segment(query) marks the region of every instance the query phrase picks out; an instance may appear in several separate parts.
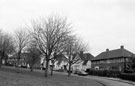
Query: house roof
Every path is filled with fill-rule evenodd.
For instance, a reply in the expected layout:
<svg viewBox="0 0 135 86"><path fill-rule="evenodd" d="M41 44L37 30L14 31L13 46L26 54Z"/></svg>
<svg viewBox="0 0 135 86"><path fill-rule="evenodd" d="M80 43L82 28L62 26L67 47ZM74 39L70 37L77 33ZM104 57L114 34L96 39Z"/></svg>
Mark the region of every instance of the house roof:
<svg viewBox="0 0 135 86"><path fill-rule="evenodd" d="M58 61L58 64L61 64L62 61L68 61L68 60L63 54L59 54L58 56L57 54L56 61Z"/></svg>
<svg viewBox="0 0 135 86"><path fill-rule="evenodd" d="M80 58L83 60L83 65L86 65L88 61L89 61L93 58L95 57L89 53L85 53L83 54L84 56Z"/></svg>
<svg viewBox="0 0 135 86"><path fill-rule="evenodd" d="M104 52L101 53L91 60L95 60L108 59L121 57L131 57L135 56L135 54L134 54L131 52L123 48L125 47L123 46L122 45L120 49L117 49L109 51L109 49L108 49Z"/></svg>
<svg viewBox="0 0 135 86"><path fill-rule="evenodd" d="M84 55L83 53L84 57L80 59L85 60L90 60L95 57L89 53L84 53Z"/></svg>

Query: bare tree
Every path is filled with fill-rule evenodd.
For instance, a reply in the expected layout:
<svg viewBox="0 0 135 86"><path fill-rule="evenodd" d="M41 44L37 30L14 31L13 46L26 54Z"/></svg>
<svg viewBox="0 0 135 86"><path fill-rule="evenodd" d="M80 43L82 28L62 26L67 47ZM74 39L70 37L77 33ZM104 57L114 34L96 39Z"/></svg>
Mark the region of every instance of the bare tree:
<svg viewBox="0 0 135 86"><path fill-rule="evenodd" d="M33 72L33 68L34 66L40 59L41 52L40 51L38 48L36 43L35 40L31 40L31 42L27 49L28 52L27 63L29 63L31 72Z"/></svg>
<svg viewBox="0 0 135 86"><path fill-rule="evenodd" d="M29 43L29 33L28 35L27 31L23 31L26 29L22 30L24 29L20 29L16 31L15 34L15 39L14 37L15 41L15 44L17 56L17 74L19 71L19 66L20 62L21 54L22 53Z"/></svg>
<svg viewBox="0 0 135 86"><path fill-rule="evenodd" d="M71 67L73 64L81 62L81 58L80 57L84 58L83 57L83 53L81 53L87 50L87 49L86 45L81 42L81 41L76 38L76 36L69 36L69 40L68 38L65 50L67 52L68 60L68 68L69 66L68 71L68 76L70 76L71 72Z"/></svg>
<svg viewBox="0 0 135 86"><path fill-rule="evenodd" d="M34 33L34 35L33 35L36 40L39 47L39 48L42 52L45 57L46 65L45 76L46 78L48 74L48 70L49 62L52 58L53 57L52 55L55 51L56 50L59 48L59 49L63 47L64 43L65 42L67 37L70 33L70 24L67 23L66 19L58 17L59 16L50 16L52 17L48 17L47 19L42 19L40 23L36 23L36 21L33 25Z"/></svg>
<svg viewBox="0 0 135 86"><path fill-rule="evenodd" d="M62 53L65 53L65 45L69 35L63 39L66 39L62 42L56 45L56 46L53 52L51 59L50 59L52 64L51 71L51 77L53 74L54 64L57 60L59 58L63 59L62 58L66 56Z"/></svg>
<svg viewBox="0 0 135 86"><path fill-rule="evenodd" d="M5 62L5 64L8 57L8 54L11 54L14 50L13 42L12 39L11 35L1 32L0 33L0 57L1 55L0 62L0 68L2 64L2 61L4 58Z"/></svg>
<svg viewBox="0 0 135 86"><path fill-rule="evenodd" d="M55 52L54 51L53 58L51 60L52 65L51 66L51 77L53 75L54 65L55 62L59 60L57 59L63 59L65 57L63 53L62 55L63 52L60 53L59 51L59 53Z"/></svg>

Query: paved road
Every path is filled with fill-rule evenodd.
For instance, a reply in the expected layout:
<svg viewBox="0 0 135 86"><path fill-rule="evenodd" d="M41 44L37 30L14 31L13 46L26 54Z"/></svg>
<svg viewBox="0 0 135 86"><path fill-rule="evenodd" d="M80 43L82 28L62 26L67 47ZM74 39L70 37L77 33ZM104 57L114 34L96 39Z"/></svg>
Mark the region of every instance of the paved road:
<svg viewBox="0 0 135 86"><path fill-rule="evenodd" d="M48 81L49 83L50 84L50 82L55 84L52 85L51 83L51 85L46 85L48 86L135 86L130 84L120 82L118 81L109 80L105 78L90 76L85 76L71 75L71 77L67 77L67 73L55 72L54 75L55 76L49 77ZM44 79L43 74L44 76L44 71L38 70L34 70L34 72L32 73L27 69L22 69L21 67L20 72L21 70L21 74L31 76L37 77L43 79ZM0 70L3 71L9 71L15 73L15 68L11 67L5 67L5 66L1 69ZM40 86L42 86L41 84ZM45 86L47 86L45 85L43 85Z"/></svg>

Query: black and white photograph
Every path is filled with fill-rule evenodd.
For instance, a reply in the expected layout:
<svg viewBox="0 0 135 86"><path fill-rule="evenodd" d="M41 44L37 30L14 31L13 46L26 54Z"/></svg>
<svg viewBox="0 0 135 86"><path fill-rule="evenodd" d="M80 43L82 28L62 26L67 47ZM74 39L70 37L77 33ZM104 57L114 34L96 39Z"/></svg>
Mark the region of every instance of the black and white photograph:
<svg viewBox="0 0 135 86"><path fill-rule="evenodd" d="M0 86L135 86L135 0L0 0Z"/></svg>

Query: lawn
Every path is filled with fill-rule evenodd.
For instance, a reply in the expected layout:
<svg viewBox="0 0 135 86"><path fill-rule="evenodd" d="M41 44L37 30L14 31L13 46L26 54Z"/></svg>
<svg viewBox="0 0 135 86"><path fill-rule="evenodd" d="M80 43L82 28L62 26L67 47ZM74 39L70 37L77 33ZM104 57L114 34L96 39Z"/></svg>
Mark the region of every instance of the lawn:
<svg viewBox="0 0 135 86"><path fill-rule="evenodd" d="M16 73L15 70L16 69L1 68L0 71L0 86L95 86L93 85L97 86L101 86L100 84L95 81L87 79L85 79L80 77L70 76L72 77L67 77L67 75L63 74L55 73L54 76L51 77L50 75L48 78L45 78L43 73L45 72L41 71L43 72L36 71L32 73L28 70L22 70L24 69L19 70L21 71L20 73Z"/></svg>

